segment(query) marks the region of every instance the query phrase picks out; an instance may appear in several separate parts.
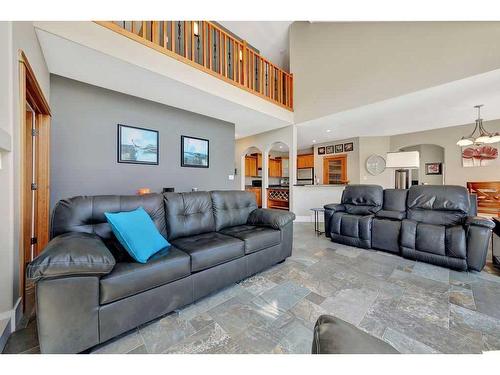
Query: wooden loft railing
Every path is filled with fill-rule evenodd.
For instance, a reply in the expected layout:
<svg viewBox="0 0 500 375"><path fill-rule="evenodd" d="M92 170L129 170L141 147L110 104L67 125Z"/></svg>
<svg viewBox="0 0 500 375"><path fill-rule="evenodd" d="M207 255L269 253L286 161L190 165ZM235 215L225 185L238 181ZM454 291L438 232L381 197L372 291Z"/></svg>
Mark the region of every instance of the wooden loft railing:
<svg viewBox="0 0 500 375"><path fill-rule="evenodd" d="M467 182L467 187L470 193L473 193L477 195L478 209L478 213L488 214L493 216L500 217L500 181L487 181L483 182Z"/></svg>
<svg viewBox="0 0 500 375"><path fill-rule="evenodd" d="M246 90L293 112L293 75L284 71L254 51L243 41L237 39L212 22L206 21L96 21L96 23L165 54L188 64L238 87Z"/></svg>

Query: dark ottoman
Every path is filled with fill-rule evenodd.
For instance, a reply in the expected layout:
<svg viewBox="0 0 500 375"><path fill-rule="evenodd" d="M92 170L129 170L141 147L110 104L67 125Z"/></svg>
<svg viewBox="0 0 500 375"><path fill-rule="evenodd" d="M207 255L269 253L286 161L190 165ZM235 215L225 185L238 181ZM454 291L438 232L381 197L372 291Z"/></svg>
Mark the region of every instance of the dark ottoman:
<svg viewBox="0 0 500 375"><path fill-rule="evenodd" d="M384 341L374 337L360 330L354 326L344 321L329 315L321 315L318 319L315 325L312 349L312 354L398 354L399 352L393 347Z"/></svg>

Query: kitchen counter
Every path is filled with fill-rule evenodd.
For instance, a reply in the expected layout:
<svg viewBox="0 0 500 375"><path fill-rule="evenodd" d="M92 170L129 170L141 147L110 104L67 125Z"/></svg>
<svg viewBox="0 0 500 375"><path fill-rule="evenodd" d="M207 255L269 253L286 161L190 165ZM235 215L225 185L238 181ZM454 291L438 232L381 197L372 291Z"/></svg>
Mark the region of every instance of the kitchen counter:
<svg viewBox="0 0 500 375"><path fill-rule="evenodd" d="M347 184L311 184L309 185L294 185L294 187L305 187L309 188L322 187L341 187L343 190Z"/></svg>
<svg viewBox="0 0 500 375"><path fill-rule="evenodd" d="M311 208L320 208L327 204L334 203L340 203L343 191L346 185L337 185L331 184L329 185L311 185L293 186L293 205L292 210L297 216L297 221L311 221L312 215Z"/></svg>

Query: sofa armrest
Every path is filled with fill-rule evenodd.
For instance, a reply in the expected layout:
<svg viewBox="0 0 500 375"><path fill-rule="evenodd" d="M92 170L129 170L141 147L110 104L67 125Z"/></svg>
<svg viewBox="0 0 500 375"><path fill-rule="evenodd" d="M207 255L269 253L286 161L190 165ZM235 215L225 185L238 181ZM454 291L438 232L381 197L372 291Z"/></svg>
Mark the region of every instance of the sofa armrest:
<svg viewBox="0 0 500 375"><path fill-rule="evenodd" d="M327 210L335 212L345 211L345 206L342 204L335 204L331 203L333 204L328 204L324 205L325 212Z"/></svg>
<svg viewBox="0 0 500 375"><path fill-rule="evenodd" d="M248 218L247 223L251 225L269 226L275 229L280 229L287 225L295 220L295 214L291 212L277 210L275 209L268 209L260 208L262 209L257 209L251 212Z"/></svg>
<svg viewBox="0 0 500 375"><path fill-rule="evenodd" d="M494 229L495 225L493 221L487 218L482 217L478 216L468 216L465 223L466 226L479 226L484 227L490 229Z"/></svg>
<svg viewBox="0 0 500 375"><path fill-rule="evenodd" d="M111 253L102 241L97 235L85 233L70 232L53 238L48 244L42 253L29 264L27 268L27 278L37 282L40 279L64 276L98 276L107 274L111 272L115 264L115 259Z"/></svg>

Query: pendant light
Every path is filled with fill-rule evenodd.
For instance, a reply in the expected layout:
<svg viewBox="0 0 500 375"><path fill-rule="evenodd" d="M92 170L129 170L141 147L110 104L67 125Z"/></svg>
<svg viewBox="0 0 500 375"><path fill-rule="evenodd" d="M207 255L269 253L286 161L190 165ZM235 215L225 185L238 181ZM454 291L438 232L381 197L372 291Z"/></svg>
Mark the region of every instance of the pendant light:
<svg viewBox="0 0 500 375"><path fill-rule="evenodd" d="M474 108L477 108L478 113L478 117L475 121L475 127L472 133L468 136L463 136L457 143L457 145L462 147L465 146L469 146L475 144L484 144L500 142L500 133L496 132L497 133L491 133L485 130L483 126L483 120L480 115L480 109L483 105L475 105ZM474 136L478 130L479 133L478 136Z"/></svg>

